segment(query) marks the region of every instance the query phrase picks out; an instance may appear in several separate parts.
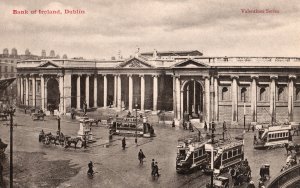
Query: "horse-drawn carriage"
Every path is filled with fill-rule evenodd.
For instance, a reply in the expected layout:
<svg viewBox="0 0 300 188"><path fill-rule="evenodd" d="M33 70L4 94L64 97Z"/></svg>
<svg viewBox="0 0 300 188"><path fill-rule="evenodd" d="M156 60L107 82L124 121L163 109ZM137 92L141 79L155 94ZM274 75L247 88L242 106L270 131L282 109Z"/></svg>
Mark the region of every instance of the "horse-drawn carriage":
<svg viewBox="0 0 300 188"><path fill-rule="evenodd" d="M43 120L44 122L44 117L47 115L41 110L40 110L36 113L31 113L31 116L32 120Z"/></svg>
<svg viewBox="0 0 300 188"><path fill-rule="evenodd" d="M42 143L47 145L52 144L57 145L61 145L61 146L66 148L71 146L73 144L76 150L78 142L81 142L81 146L82 146L83 140L79 137L73 137L65 135L61 132L57 131L57 133L58 134L54 135L50 132L48 133L44 133L44 131L42 130L39 135L39 142L43 142Z"/></svg>

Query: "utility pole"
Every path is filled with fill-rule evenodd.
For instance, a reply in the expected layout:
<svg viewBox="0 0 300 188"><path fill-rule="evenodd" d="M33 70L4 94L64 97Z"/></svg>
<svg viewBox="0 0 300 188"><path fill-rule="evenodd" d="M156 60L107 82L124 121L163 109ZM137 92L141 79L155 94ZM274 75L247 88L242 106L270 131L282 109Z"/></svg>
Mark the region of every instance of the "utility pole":
<svg viewBox="0 0 300 188"><path fill-rule="evenodd" d="M135 106L136 108L136 124L135 137L135 142L137 145L137 125L138 127L137 120L137 108L138 106L136 102Z"/></svg>
<svg viewBox="0 0 300 188"><path fill-rule="evenodd" d="M212 150L211 148L211 170L212 168L211 175L211 188L214 188L213 180L214 176L214 152L213 154L214 150L213 152L214 137L215 137L214 133L215 129L215 124L213 120L211 123L212 130L211 141L212 148L211 146Z"/></svg>
<svg viewBox="0 0 300 188"><path fill-rule="evenodd" d="M13 109L9 109L10 121L10 187L13 188L13 116L14 112Z"/></svg>

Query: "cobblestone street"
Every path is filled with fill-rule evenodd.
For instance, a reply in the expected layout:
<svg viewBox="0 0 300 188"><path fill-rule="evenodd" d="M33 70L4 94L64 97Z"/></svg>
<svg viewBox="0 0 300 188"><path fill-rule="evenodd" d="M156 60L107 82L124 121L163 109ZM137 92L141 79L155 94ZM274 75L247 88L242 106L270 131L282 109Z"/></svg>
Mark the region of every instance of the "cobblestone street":
<svg viewBox="0 0 300 188"><path fill-rule="evenodd" d="M87 149L64 148L60 146L50 145L45 145L38 142L38 137L39 133L42 129L46 132L50 132L55 133L57 129L57 120L53 117L46 117L45 121L32 121L30 116L23 113L17 113L14 119L18 126L14 128L14 181L15 187L114 187L204 187L211 179L200 171L189 174L181 175L176 173L175 165L177 138L191 133L180 128L173 128L168 125L154 125L156 137L152 138L138 138L138 147L134 141L134 137L127 137L127 148L122 151L121 144L122 137L118 136L114 136L111 142L108 141L108 129L104 127L93 127L93 134L96 142L90 144ZM257 184L259 176L259 169L262 164L267 163L271 164L271 177L275 176L280 170L286 159L286 152L284 148L279 148L271 150L254 150L252 145L253 141L253 132L245 133L245 156L248 160L252 170L253 181ZM71 120L67 117L64 117L61 122L61 130L65 135L76 136L79 129L79 122L75 120ZM151 162L152 158L156 160L160 169L161 177L153 179L151 175ZM5 143L9 144L9 126L3 126L1 121L0 136ZM9 146L6 151L7 159L3 162L5 170L4 173L4 179L8 184L9 176ZM93 161L96 173L93 179L88 178L86 174L88 169L87 165L89 161ZM143 165L140 165L137 156L139 149L142 149L146 157ZM232 137L243 132L243 129L230 129L230 134ZM299 143L299 136L294 137Z"/></svg>

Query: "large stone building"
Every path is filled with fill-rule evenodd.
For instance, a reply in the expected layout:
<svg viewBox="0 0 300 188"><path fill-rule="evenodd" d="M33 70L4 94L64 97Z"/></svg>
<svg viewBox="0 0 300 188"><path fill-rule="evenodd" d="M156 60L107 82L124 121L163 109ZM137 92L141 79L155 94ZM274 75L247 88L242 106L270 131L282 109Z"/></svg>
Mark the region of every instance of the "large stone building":
<svg viewBox="0 0 300 188"><path fill-rule="evenodd" d="M89 108L107 107L111 105L120 111L126 109L132 112L136 107L142 111L150 110L155 113L162 110L173 112L177 124L187 114L202 121L220 121L243 122L244 113L248 122L270 122L272 117L279 121L300 121L300 58L266 57L204 57L200 51L178 51L142 53L128 59L94 61L73 59L58 59L28 60L19 62L17 66L18 76L18 95L21 102L25 105L39 107L46 109L49 104L55 105L60 112L67 113L71 107L80 109L85 100Z"/></svg>
<svg viewBox="0 0 300 188"><path fill-rule="evenodd" d="M46 52L44 49L42 52L42 56L33 55L29 50L30 49L26 49L24 54L18 54L18 52L16 48L12 48L10 54L8 48L5 48L0 56L0 101L4 103L8 103L11 102L16 99L17 87L17 86L16 82L11 82L10 87L6 87L10 81L8 82L5 81L10 80L17 77L16 75L17 73L16 68L18 60L19 61L31 59L29 60L39 60L43 58L46 59L54 58L56 57L52 57L46 56ZM63 59L67 58L66 54ZM52 49L53 53L55 52Z"/></svg>

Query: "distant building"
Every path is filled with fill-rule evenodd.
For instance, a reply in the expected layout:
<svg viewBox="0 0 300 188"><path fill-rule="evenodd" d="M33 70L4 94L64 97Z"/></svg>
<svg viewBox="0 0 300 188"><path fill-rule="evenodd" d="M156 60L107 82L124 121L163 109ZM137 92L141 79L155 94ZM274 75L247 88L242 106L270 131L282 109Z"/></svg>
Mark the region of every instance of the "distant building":
<svg viewBox="0 0 300 188"><path fill-rule="evenodd" d="M46 51L44 50L42 50L41 55L42 58L45 58L46 56Z"/></svg>
<svg viewBox="0 0 300 188"><path fill-rule="evenodd" d="M176 125L182 122L184 113L198 121L205 122L218 121L237 122L242 123L245 114L247 126L250 122L269 122L275 117L277 121L300 121L300 58L292 57L203 57L201 52L196 50L188 51L170 51L162 52L154 50L154 52L138 53L128 59L106 60L60 59L26 60L20 62L17 67L19 88L18 95L22 104L45 108L50 104L54 105L59 111L66 113L73 107L78 109L82 107L83 101L87 102L88 107L107 107L112 104L119 111L126 109L133 112L136 104L141 111L150 110L154 113L161 111L172 111Z"/></svg>
<svg viewBox="0 0 300 188"><path fill-rule="evenodd" d="M51 49L49 57L51 58L55 58L55 52L56 51L52 50Z"/></svg>

